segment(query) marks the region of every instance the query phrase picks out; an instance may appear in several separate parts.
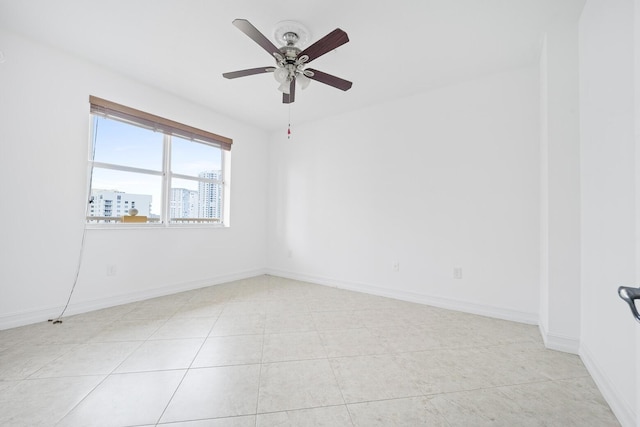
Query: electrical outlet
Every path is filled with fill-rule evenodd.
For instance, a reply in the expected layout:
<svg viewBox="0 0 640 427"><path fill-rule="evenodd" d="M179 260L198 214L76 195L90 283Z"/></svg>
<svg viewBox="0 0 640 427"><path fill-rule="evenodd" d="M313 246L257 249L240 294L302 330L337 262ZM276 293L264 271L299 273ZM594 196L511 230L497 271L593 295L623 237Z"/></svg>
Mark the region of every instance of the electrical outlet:
<svg viewBox="0 0 640 427"><path fill-rule="evenodd" d="M117 271L116 265L109 264L111 265L107 265L106 271L106 275L109 276L115 276Z"/></svg>
<svg viewBox="0 0 640 427"><path fill-rule="evenodd" d="M399 272L400 267L399 265L399 261L394 261L392 265L392 268L394 272Z"/></svg>
<svg viewBox="0 0 640 427"><path fill-rule="evenodd" d="M453 273L454 279L462 279L463 275L463 272L462 267L454 267L454 269Z"/></svg>

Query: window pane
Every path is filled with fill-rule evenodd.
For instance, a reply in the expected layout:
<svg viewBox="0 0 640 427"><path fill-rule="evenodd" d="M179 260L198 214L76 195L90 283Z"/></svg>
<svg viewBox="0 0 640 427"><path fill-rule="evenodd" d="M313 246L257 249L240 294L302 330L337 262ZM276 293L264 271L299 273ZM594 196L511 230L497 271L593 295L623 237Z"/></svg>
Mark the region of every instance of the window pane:
<svg viewBox="0 0 640 427"><path fill-rule="evenodd" d="M170 197L170 221L178 223L216 223L220 222L222 211L222 183L215 183L178 179L173 179L171 184Z"/></svg>
<svg viewBox="0 0 640 427"><path fill-rule="evenodd" d="M162 171L163 134L114 120L108 119L95 115L95 161L158 171Z"/></svg>
<svg viewBox="0 0 640 427"><path fill-rule="evenodd" d="M160 221L161 199L161 177L151 175L106 169L96 167L93 171L92 188L91 194L94 202L89 205L88 216L101 217L113 217L117 218L130 214L129 210L134 208L138 210L137 216L147 216L150 222L156 222Z"/></svg>
<svg viewBox="0 0 640 427"><path fill-rule="evenodd" d="M174 136L172 138L171 169L172 173L192 176L197 177L201 173L207 171L217 171L221 170L222 160L222 150L205 144L179 138Z"/></svg>

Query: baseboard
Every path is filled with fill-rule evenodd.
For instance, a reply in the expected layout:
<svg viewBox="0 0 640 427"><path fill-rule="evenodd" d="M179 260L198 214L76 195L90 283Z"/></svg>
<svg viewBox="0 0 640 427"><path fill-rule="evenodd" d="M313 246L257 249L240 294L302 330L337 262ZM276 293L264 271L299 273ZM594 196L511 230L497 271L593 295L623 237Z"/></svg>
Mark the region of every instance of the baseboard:
<svg viewBox="0 0 640 427"><path fill-rule="evenodd" d="M584 364L597 386L601 393L620 423L624 427L629 427L636 426L637 415L635 411L633 402L628 402L623 395L619 393L614 384L599 366L593 355L587 346L583 344L580 349L580 356Z"/></svg>
<svg viewBox="0 0 640 427"><path fill-rule="evenodd" d="M389 289L356 282L351 282L330 278L274 269L267 269L267 274L342 289L366 293L411 302L422 304L489 317L535 325L539 322L537 313L533 313L523 312L469 302L411 292Z"/></svg>
<svg viewBox="0 0 640 427"><path fill-rule="evenodd" d="M118 295L110 297L78 302L72 301L65 313L66 316L84 313L96 310L177 293L248 278L266 274L266 269L257 269L216 276L211 278L195 281L177 283L147 290ZM12 328L44 321L59 315L64 307L59 305L31 310L11 313L0 316L0 330Z"/></svg>
<svg viewBox="0 0 640 427"><path fill-rule="evenodd" d="M575 338L552 333L548 332L542 324L539 324L540 331L545 347L554 350L578 355L580 347L580 340Z"/></svg>
<svg viewBox="0 0 640 427"><path fill-rule="evenodd" d="M53 318L59 315L63 308L63 306L54 306L19 312L10 313L0 316L0 330L8 329L40 322Z"/></svg>

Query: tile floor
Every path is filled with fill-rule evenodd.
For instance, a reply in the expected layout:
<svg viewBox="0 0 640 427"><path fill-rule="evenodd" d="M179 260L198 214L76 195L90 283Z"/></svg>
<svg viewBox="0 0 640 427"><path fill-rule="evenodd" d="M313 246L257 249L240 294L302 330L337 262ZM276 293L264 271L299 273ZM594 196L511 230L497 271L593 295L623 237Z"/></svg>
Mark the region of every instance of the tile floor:
<svg viewBox="0 0 640 427"><path fill-rule="evenodd" d="M62 324L41 323L0 332L0 425L15 426L252 426L612 426L619 425L578 357L545 349L536 327L269 276L254 278L65 318Z"/></svg>

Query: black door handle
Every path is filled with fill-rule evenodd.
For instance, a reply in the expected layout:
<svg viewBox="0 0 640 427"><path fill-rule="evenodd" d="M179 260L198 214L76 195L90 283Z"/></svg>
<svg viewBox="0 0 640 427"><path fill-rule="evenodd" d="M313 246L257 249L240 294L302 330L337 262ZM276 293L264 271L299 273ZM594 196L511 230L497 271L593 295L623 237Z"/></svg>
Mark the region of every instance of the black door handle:
<svg viewBox="0 0 640 427"><path fill-rule="evenodd" d="M633 315L636 320L640 322L640 314L635 304L635 300L640 298L640 288L635 288L620 286L618 289L618 293L621 298L629 305Z"/></svg>

